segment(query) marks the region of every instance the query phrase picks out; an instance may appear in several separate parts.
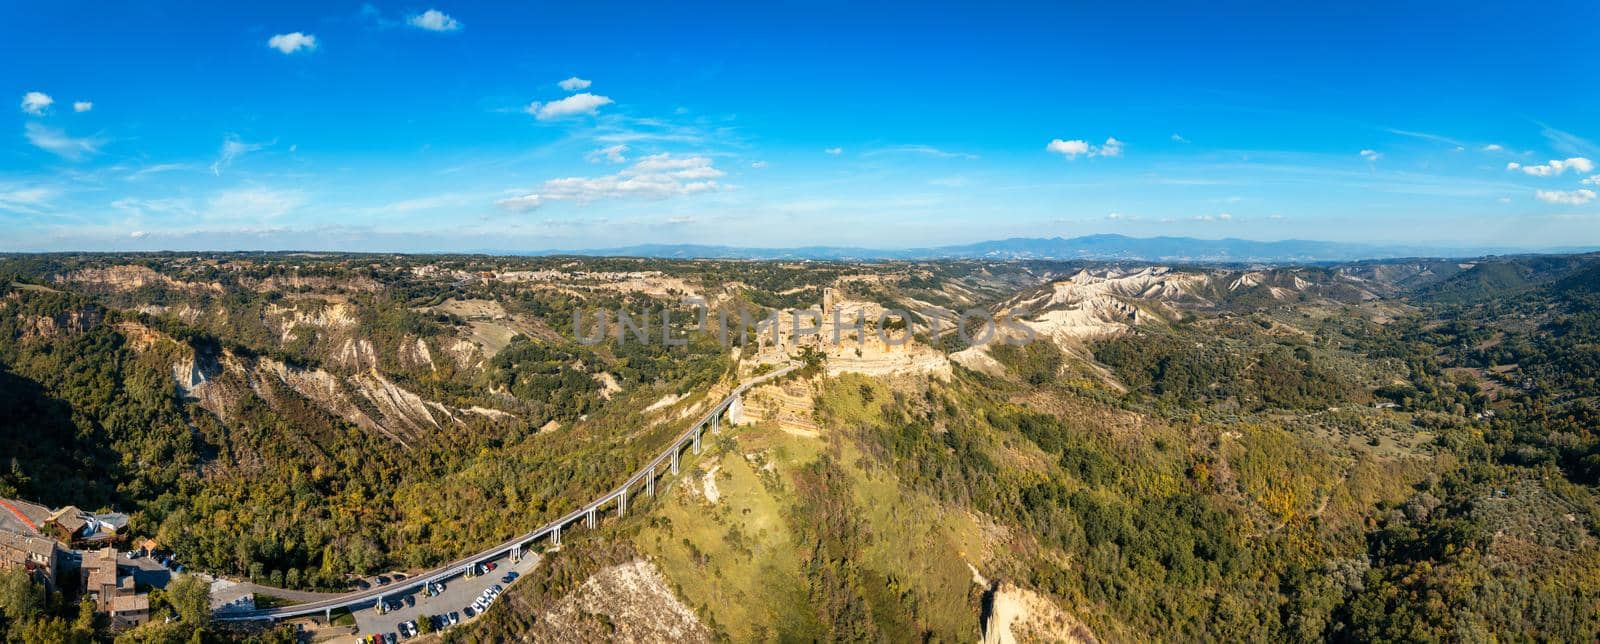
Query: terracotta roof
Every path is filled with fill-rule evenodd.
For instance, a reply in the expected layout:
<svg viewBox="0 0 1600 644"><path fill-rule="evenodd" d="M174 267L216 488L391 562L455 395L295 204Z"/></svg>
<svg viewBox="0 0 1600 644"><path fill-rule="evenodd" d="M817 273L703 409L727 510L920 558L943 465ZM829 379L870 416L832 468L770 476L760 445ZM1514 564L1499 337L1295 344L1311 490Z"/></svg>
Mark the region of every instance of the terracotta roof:
<svg viewBox="0 0 1600 644"><path fill-rule="evenodd" d="M141 595L130 595L114 597L109 600L109 612L118 613L145 611L149 610L149 595L139 594Z"/></svg>
<svg viewBox="0 0 1600 644"><path fill-rule="evenodd" d="M74 534L75 534L85 526L88 522L83 518L81 510L74 506L66 506L56 511L50 515L48 521L56 524Z"/></svg>

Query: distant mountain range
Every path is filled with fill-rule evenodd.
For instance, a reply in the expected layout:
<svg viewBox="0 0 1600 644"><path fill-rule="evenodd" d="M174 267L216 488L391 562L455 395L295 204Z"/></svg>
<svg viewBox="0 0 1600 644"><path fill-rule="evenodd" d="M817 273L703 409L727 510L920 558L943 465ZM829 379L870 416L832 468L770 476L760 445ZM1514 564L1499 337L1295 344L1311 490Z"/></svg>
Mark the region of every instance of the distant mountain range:
<svg viewBox="0 0 1600 644"><path fill-rule="evenodd" d="M1138 238L1115 234L1101 234L1070 238L1016 238L928 248L888 249L823 246L767 248L685 244L651 244L599 249L538 251L534 255L620 256L687 259L804 260L916 260L955 259L1032 260L1117 260L1167 262L1245 263L1313 263L1413 257L1475 257L1500 254L1521 254L1533 252L1565 253L1590 251L1594 248L1557 248L1545 249L1362 244L1303 240L1261 241L1238 239L1207 240L1184 237Z"/></svg>

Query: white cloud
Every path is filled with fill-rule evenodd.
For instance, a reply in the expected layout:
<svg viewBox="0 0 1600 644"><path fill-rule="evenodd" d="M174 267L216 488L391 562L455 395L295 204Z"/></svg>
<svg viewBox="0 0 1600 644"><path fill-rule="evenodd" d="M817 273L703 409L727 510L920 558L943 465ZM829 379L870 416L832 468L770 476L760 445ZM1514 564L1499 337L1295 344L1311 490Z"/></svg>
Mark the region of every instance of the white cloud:
<svg viewBox="0 0 1600 644"><path fill-rule="evenodd" d="M1483 146L1480 150L1484 152L1496 152L1505 150L1502 145L1496 144L1488 144Z"/></svg>
<svg viewBox="0 0 1600 644"><path fill-rule="evenodd" d="M74 111L80 113L87 112L93 109L93 103L89 101L78 101L73 104Z"/></svg>
<svg viewBox="0 0 1600 644"><path fill-rule="evenodd" d="M1088 156L1121 157L1124 143L1112 137L1108 137L1103 146L1094 146L1083 140L1076 139L1072 140L1054 139L1045 147L1048 152L1060 154L1070 159L1074 159L1080 156Z"/></svg>
<svg viewBox="0 0 1600 644"><path fill-rule="evenodd" d="M838 156L843 153L843 149L840 147L832 147L824 150L825 153L829 155Z"/></svg>
<svg viewBox="0 0 1600 644"><path fill-rule="evenodd" d="M22 112L33 115L43 115L48 107L54 103L54 99L50 96L41 92L35 91L30 91L25 94L20 104Z"/></svg>
<svg viewBox="0 0 1600 644"><path fill-rule="evenodd" d="M558 84L561 89L569 92L587 89L592 85L592 81L573 76L559 82Z"/></svg>
<svg viewBox="0 0 1600 644"><path fill-rule="evenodd" d="M750 167L754 169L762 169L768 167L768 162L764 161L756 161L752 162Z"/></svg>
<svg viewBox="0 0 1600 644"><path fill-rule="evenodd" d="M1228 221L1232 219L1231 213L1224 212L1218 215L1217 219L1224 221Z"/></svg>
<svg viewBox="0 0 1600 644"><path fill-rule="evenodd" d="M1593 175L1581 181L1582 184L1587 185L1600 186L1600 175Z"/></svg>
<svg viewBox="0 0 1600 644"><path fill-rule="evenodd" d="M271 48L276 49L285 54L292 54L300 50L311 51L316 49L317 45L315 36L297 32L273 35L266 44Z"/></svg>
<svg viewBox="0 0 1600 644"><path fill-rule="evenodd" d="M461 26L457 20L446 14L435 9L429 9L424 12L408 18L407 23L413 27L436 32L451 32L459 30Z"/></svg>
<svg viewBox="0 0 1600 644"><path fill-rule="evenodd" d="M1370 162L1374 162L1382 158L1382 154L1374 150L1368 149L1364 149L1359 152L1359 154L1362 158Z"/></svg>
<svg viewBox="0 0 1600 644"><path fill-rule="evenodd" d="M1510 171L1520 170L1525 174L1542 177L1557 176L1564 174L1568 169L1580 174L1592 172L1596 166L1590 159L1582 157L1574 157L1564 160L1552 160L1545 164L1539 165L1524 165L1514 162L1507 163L1506 169Z"/></svg>
<svg viewBox="0 0 1600 644"><path fill-rule="evenodd" d="M626 161L624 154L630 150L629 146L622 144L617 144L594 150L585 155L586 160L592 162L596 162L602 159L612 163L622 163Z"/></svg>
<svg viewBox="0 0 1600 644"><path fill-rule="evenodd" d="M271 143L250 143L242 141L237 135L228 134L221 147L218 157L211 166L211 170L214 175L220 175L221 170L227 168L237 158L244 155L267 147Z"/></svg>
<svg viewBox="0 0 1600 644"><path fill-rule="evenodd" d="M1106 219L1111 220L1116 220L1123 219L1124 215L1118 212L1110 212L1106 217Z"/></svg>
<svg viewBox="0 0 1600 644"><path fill-rule="evenodd" d="M613 99L585 92L554 101L543 103L535 101L530 104L523 110L541 120L547 120L582 114L596 114L599 107L614 103Z"/></svg>
<svg viewBox="0 0 1600 644"><path fill-rule="evenodd" d="M1189 143L1189 141L1178 133L1173 133L1170 138L1172 142L1181 143Z"/></svg>
<svg viewBox="0 0 1600 644"><path fill-rule="evenodd" d="M1064 155L1070 158L1074 158L1080 155L1089 153L1090 145L1086 141L1080 140L1063 140L1058 138L1051 141L1047 146L1047 151Z"/></svg>
<svg viewBox="0 0 1600 644"><path fill-rule="evenodd" d="M1553 191L1537 190L1534 196L1541 201L1554 204L1569 205L1581 205L1592 201L1596 196L1596 192L1588 189L1581 189L1572 191Z"/></svg>
<svg viewBox="0 0 1600 644"><path fill-rule="evenodd" d="M548 180L535 192L498 201L497 205L512 211L526 211L539 207L547 201L570 201L585 203L606 199L626 198L661 199L716 190L722 187L714 180L726 174L714 167L712 159L704 156L673 156L670 152L643 157L627 168L615 174L595 177L568 177Z"/></svg>
<svg viewBox="0 0 1600 644"><path fill-rule="evenodd" d="M30 122L25 125L25 136L33 145L69 160L79 160L98 153L102 140L93 137L77 138L69 136L61 130L44 126L37 123Z"/></svg>

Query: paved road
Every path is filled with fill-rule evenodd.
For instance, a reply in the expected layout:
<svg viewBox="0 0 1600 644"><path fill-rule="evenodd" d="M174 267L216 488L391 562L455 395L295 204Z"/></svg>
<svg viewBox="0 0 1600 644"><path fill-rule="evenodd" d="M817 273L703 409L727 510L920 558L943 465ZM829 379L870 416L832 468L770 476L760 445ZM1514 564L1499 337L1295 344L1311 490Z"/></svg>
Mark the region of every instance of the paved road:
<svg viewBox="0 0 1600 644"><path fill-rule="evenodd" d="M455 579L472 566L484 561L500 558L517 547L530 544L541 538L551 538L558 543L560 530L625 500L630 490L635 494L644 491L646 482L666 473L669 461L675 463L678 456L692 440L698 442L700 433L739 396L752 387L787 374L801 365L793 363L739 385L673 441L668 448L616 488L565 515L538 528L488 549L414 576L402 583L351 592L320 600L307 602L285 607L247 611L224 611L217 613L216 619L225 621L270 620L319 614L327 610L375 603L378 597L395 594L408 589L419 589L427 583ZM262 589L264 594L277 595L278 589Z"/></svg>
<svg viewBox="0 0 1600 644"><path fill-rule="evenodd" d="M399 610L380 615L371 607L354 612L360 636L375 633L399 633L398 624L439 614L447 614L452 611L458 612L463 623L469 620L463 609L474 602L484 590L495 584L510 588L501 580L507 570L513 570L524 576L538 565L541 556L530 553L514 564L506 557L496 559L497 569L491 573L471 578L457 577L446 582L447 587L443 594L433 597L424 597L419 590L410 590L394 597L403 601L404 595L411 595L417 603L414 607L408 606Z"/></svg>

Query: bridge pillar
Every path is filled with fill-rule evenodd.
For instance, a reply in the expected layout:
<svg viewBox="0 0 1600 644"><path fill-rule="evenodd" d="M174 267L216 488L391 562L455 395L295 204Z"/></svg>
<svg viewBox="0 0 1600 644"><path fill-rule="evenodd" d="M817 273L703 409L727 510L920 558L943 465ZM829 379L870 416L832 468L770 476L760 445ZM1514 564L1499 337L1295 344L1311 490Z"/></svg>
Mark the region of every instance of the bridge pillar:
<svg viewBox="0 0 1600 644"><path fill-rule="evenodd" d="M679 454L682 446L680 444L675 447L672 457L671 473L675 475L679 474Z"/></svg>
<svg viewBox="0 0 1600 644"><path fill-rule="evenodd" d="M623 487L618 498L618 516L619 518L625 514L627 508L628 496L628 492L626 487Z"/></svg>
<svg viewBox="0 0 1600 644"><path fill-rule="evenodd" d="M586 527L593 530L596 526L596 513L595 508L590 508L587 513L586 518Z"/></svg>
<svg viewBox="0 0 1600 644"><path fill-rule="evenodd" d="M331 614L332 608L330 607L325 609L325 615L324 626L331 626Z"/></svg>
<svg viewBox="0 0 1600 644"><path fill-rule="evenodd" d="M712 415L711 422L712 433L720 433L720 422L723 411L719 411Z"/></svg>
<svg viewBox="0 0 1600 644"><path fill-rule="evenodd" d="M653 497L655 484L655 473L654 466L652 466L651 470L646 479L646 495Z"/></svg>
<svg viewBox="0 0 1600 644"><path fill-rule="evenodd" d="M554 526L552 533L553 545L556 546L561 546L561 525Z"/></svg>
<svg viewBox="0 0 1600 644"><path fill-rule="evenodd" d="M694 433L693 440L693 450L696 455L701 454L701 438L703 427L697 427Z"/></svg>
<svg viewBox="0 0 1600 644"><path fill-rule="evenodd" d="M520 560L522 552L522 547L520 543L512 546L511 552L511 558L514 562Z"/></svg>

